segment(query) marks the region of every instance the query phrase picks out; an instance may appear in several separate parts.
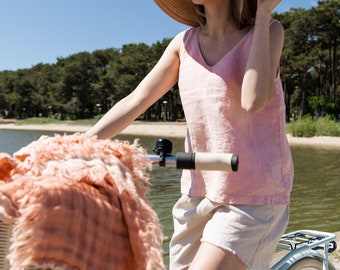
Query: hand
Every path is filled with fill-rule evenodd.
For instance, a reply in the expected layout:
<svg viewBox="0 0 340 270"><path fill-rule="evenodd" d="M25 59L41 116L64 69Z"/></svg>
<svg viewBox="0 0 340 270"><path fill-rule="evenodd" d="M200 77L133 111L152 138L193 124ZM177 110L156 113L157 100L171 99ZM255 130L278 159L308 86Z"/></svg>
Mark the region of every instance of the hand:
<svg viewBox="0 0 340 270"><path fill-rule="evenodd" d="M277 5L282 1L280 0L257 0L257 8L258 12L267 12L272 13L272 12Z"/></svg>

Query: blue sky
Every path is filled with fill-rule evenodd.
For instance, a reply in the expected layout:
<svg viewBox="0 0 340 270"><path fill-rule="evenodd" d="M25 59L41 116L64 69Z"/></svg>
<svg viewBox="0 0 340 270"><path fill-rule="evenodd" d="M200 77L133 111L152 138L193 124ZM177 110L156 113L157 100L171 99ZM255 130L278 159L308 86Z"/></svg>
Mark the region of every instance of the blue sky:
<svg viewBox="0 0 340 270"><path fill-rule="evenodd" d="M150 45L165 38L171 38L186 27L167 17L156 5L152 0L20 0L2 0L0 11L0 71L7 70L16 70L22 68L29 68L39 63L55 63L58 57L65 57L83 51L91 52L95 50L110 48L120 48L125 44L143 42ZM291 8L301 7L308 9L312 6L317 5L317 0L283 0L276 9L277 13L287 11Z"/></svg>

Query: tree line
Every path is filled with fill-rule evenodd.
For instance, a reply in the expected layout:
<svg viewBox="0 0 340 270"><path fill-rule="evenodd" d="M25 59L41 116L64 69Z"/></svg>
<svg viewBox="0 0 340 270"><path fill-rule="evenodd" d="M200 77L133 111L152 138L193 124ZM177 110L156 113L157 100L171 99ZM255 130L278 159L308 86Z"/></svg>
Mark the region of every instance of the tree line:
<svg viewBox="0 0 340 270"><path fill-rule="evenodd" d="M30 68L0 72L0 111L3 117L14 117L18 118L35 117L55 117L61 119L80 119L91 118L95 115L105 113L118 101L131 92L152 68L156 63L171 40L165 39L150 46L145 43L124 45L121 49L110 48L91 52L82 52L63 58L57 58L56 64L48 64L40 63ZM274 18L280 20L285 29L285 39L284 48L281 60L281 73L287 108L287 120L294 118L300 118L307 114L317 116L327 114L337 118L340 114L339 71L340 5L339 0L325 0L318 2L317 6L310 9L292 9L288 12L272 14ZM177 84L169 92L147 110L140 118L146 120L175 120L184 118Z"/></svg>

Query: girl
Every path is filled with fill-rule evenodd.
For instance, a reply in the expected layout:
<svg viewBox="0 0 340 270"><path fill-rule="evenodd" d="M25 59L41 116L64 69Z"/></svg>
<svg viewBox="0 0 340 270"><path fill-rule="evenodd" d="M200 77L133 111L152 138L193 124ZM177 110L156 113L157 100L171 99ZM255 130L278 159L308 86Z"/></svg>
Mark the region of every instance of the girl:
<svg viewBox="0 0 340 270"><path fill-rule="evenodd" d="M172 40L157 64L132 93L119 102L96 124L86 133L101 138L109 138L115 136L161 97L178 82L183 107L187 123L187 134L184 148L189 152L233 152L240 156L239 172L199 171L184 170L181 179L181 197L173 208L174 232L170 245L170 269L245 269L249 267L260 270L268 269L278 240L286 228L289 217L289 202L293 176L293 168L291 155L285 132L285 108L281 81L279 75L279 63L283 45L284 31L280 23L271 19L271 13L281 0L155 0L159 7L174 19L191 27L178 35Z"/></svg>

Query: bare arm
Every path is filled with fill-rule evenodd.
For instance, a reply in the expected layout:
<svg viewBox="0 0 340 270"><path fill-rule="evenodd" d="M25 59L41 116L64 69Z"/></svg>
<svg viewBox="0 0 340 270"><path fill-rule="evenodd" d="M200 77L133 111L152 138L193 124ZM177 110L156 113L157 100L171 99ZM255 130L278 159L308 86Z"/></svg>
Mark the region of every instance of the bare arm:
<svg viewBox="0 0 340 270"><path fill-rule="evenodd" d="M260 112L268 103L272 98L274 90L274 83L279 67L279 63L282 51L284 35L284 31L282 25L278 23L273 23L270 27L271 11L279 1L275 0L258 0L259 3L262 2L258 7L255 25L253 40L242 86L241 104L244 109L252 113ZM264 6L263 2L271 2L272 7L262 7Z"/></svg>
<svg viewBox="0 0 340 270"><path fill-rule="evenodd" d="M179 47L183 36L180 34L172 40L159 61L146 77L142 81L133 92L118 102L90 129L85 133L89 135L97 135L100 139L113 137L118 134L124 129L141 114L166 93L178 81L179 59Z"/></svg>

